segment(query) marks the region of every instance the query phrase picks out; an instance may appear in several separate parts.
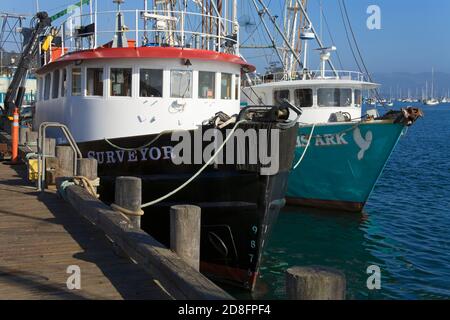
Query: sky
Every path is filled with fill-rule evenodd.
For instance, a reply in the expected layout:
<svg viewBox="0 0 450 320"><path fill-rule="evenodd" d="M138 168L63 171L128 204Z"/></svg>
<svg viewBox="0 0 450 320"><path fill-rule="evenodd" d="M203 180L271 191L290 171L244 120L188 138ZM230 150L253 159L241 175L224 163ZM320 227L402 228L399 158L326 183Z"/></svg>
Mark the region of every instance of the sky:
<svg viewBox="0 0 450 320"><path fill-rule="evenodd" d="M433 68L438 72L450 72L450 0L345 0L354 31L366 64L371 73L398 72L409 72L413 73L428 72ZM355 70L356 66L348 44L337 0L309 0L309 11L317 29L320 30L319 3L322 1L324 14L327 20L345 70ZM36 0L0 0L0 11L20 13L34 13L36 9ZM378 5L381 11L381 30L369 30L366 23L369 16L366 11L370 5ZM40 9L54 13L77 1L65 0L38 0ZM264 67L270 59L260 57L266 53L246 50L244 53L248 60L260 68ZM258 18L251 6L251 0L240 0L240 16L248 15L258 24ZM281 0L265 0L274 15L280 14ZM125 0L124 9L143 8L143 0ZM99 6L103 9L111 10L115 7L111 0L99 0ZM241 39L245 38L254 30L242 28ZM330 38L324 26L324 41L326 45L331 45ZM260 27L256 32L263 32ZM318 63L316 58L312 63Z"/></svg>

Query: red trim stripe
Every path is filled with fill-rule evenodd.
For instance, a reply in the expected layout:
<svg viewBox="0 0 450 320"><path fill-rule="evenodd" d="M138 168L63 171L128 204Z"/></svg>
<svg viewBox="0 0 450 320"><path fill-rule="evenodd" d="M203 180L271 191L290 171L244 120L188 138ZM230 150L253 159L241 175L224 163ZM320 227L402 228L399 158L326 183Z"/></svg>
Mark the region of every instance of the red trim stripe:
<svg viewBox="0 0 450 320"><path fill-rule="evenodd" d="M164 47L130 47L128 48L100 48L92 50L87 50L70 53L45 66L38 70L38 74L46 73L54 69L73 62L82 60L109 59L143 59L147 58L154 59L158 58L171 59L185 59L224 62L241 65L245 72L254 72L256 69L253 65L249 64L240 57L235 55L205 50L184 48Z"/></svg>

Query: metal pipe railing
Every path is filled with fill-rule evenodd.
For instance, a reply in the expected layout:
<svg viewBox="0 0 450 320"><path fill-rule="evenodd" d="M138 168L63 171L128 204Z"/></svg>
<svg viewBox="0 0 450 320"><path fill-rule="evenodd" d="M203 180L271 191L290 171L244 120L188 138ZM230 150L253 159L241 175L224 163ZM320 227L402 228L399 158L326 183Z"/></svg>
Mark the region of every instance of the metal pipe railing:
<svg viewBox="0 0 450 320"><path fill-rule="evenodd" d="M139 46L140 38L152 45L169 45L183 47L190 45L195 48L196 43L202 43L203 47L220 52L228 52L239 53L239 31L234 22L228 19L209 14L205 14L193 12L160 10L152 10L148 11L140 10L122 10L121 12L128 21L134 19L134 24L133 28L128 28L123 32L134 36L136 41L135 46ZM118 31L105 26L106 22L114 21L117 11L96 12L92 13L69 17L63 24L62 43L69 53L78 50L94 49L98 48L101 41L108 43ZM85 17L90 17L94 22L94 30L93 34L75 34L75 30L83 19ZM198 30L201 28L201 21L205 19L210 19L218 28L211 28L211 32L202 32ZM146 22L149 20L155 20L155 27L151 29L146 28ZM166 25L161 24L156 27L156 21L166 21ZM224 34L225 30L233 30L231 34ZM233 49L227 48L226 43L231 43ZM144 13L152 14L152 17L145 17ZM204 39L207 41L198 41L198 39ZM170 17L170 21L164 19ZM67 53L62 50L63 55ZM149 40L154 38L154 42ZM73 26L68 29L67 26Z"/></svg>
<svg viewBox="0 0 450 320"><path fill-rule="evenodd" d="M73 175L77 177L77 163L79 159L82 159L82 154L76 142L67 126L60 123L54 122L44 122L39 126L38 137L38 180L37 191L43 191L43 187L45 182L46 176L46 162L47 154L46 156L45 151L46 130L49 128L59 128L63 133L70 146L74 152L74 162Z"/></svg>

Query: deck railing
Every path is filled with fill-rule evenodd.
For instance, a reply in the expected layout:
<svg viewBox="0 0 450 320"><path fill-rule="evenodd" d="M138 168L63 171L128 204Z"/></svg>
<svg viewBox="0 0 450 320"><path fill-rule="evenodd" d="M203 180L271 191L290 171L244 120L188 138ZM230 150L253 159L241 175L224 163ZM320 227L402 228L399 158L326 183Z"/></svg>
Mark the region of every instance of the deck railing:
<svg viewBox="0 0 450 320"><path fill-rule="evenodd" d="M119 12L123 16L124 26L118 31L116 26L118 11L98 12L71 17L62 23L60 31L62 55L75 51L95 49L112 42L116 36L127 40L126 46L140 47L145 46L162 46L203 49L239 55L239 25L230 20L216 16L192 12L157 10L146 11L142 10L124 10Z"/></svg>
<svg viewBox="0 0 450 320"><path fill-rule="evenodd" d="M363 82L368 82L368 77L364 74L360 72L352 71L337 70L335 71L331 70L327 70L323 73L321 70L313 71L309 70L304 72L282 73L284 72L276 73L271 73L256 77L255 79L252 79L253 84L260 84L285 81L310 80L349 80Z"/></svg>

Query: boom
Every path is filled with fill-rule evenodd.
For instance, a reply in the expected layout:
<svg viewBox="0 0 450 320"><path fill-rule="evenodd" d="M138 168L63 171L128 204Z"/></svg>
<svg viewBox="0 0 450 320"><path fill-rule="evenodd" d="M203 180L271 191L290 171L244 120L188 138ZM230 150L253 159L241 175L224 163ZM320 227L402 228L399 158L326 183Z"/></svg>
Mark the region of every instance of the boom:
<svg viewBox="0 0 450 320"><path fill-rule="evenodd" d="M31 67L32 62L40 42L39 41L40 36L47 28L51 26L51 19L46 12L40 12L35 15L36 23L29 41L20 57L17 68L6 94L4 103L6 114L11 115L15 108L21 108L25 92L25 86L27 75Z"/></svg>

